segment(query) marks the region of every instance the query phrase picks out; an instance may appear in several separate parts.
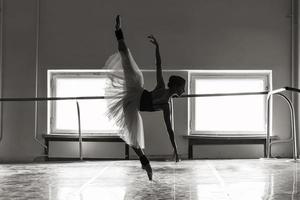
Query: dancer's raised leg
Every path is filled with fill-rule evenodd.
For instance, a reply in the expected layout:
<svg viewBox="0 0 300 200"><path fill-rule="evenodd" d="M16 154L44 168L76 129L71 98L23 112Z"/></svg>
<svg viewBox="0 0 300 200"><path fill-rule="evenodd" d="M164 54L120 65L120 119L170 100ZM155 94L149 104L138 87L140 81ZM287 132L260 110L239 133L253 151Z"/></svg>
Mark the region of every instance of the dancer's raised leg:
<svg viewBox="0 0 300 200"><path fill-rule="evenodd" d="M133 59L125 42L124 36L121 27L121 19L119 15L117 15L116 20L115 31L115 35L117 39L118 43L118 49L121 57L123 70L124 70L124 76L129 86L131 86L132 83L140 82L142 81L138 79L139 75L137 75L137 71L133 65L137 65L136 64Z"/></svg>

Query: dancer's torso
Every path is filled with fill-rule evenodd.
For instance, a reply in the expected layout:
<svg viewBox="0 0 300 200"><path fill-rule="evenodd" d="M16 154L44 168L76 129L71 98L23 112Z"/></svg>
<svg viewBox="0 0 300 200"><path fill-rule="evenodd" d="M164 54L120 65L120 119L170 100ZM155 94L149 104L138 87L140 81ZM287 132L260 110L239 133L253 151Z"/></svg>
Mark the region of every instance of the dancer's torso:
<svg viewBox="0 0 300 200"><path fill-rule="evenodd" d="M161 87L162 88L156 88L152 91L150 92L146 90L143 91L140 101L140 111L146 111L150 112L162 110L162 107L168 104L169 98L168 93L165 88Z"/></svg>

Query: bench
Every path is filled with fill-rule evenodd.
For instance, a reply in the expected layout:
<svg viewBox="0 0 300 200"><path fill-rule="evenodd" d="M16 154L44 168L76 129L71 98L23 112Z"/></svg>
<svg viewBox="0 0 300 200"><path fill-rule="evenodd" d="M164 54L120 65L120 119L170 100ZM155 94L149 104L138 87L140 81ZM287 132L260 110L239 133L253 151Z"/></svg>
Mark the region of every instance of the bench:
<svg viewBox="0 0 300 200"><path fill-rule="evenodd" d="M196 145L212 145L223 144L227 145L236 144L260 144L264 145L264 157L266 157L266 136L264 135L246 135L240 136L242 135L237 136L231 135L230 136L226 135L213 136L209 135L190 135L186 136L183 136L188 139L188 157L189 159L193 159L193 146ZM277 137L272 135L271 139L276 139Z"/></svg>
<svg viewBox="0 0 300 200"><path fill-rule="evenodd" d="M129 160L129 145L125 143L123 139L116 135L103 135L89 134L85 134L83 135L82 136L82 142L124 142L125 144L125 160ZM47 147L47 149L45 149L45 154L48 155L49 151L49 142L52 141L64 141L66 142L71 141L75 141L79 142L79 136L74 134L45 134L43 136L45 140L45 144Z"/></svg>

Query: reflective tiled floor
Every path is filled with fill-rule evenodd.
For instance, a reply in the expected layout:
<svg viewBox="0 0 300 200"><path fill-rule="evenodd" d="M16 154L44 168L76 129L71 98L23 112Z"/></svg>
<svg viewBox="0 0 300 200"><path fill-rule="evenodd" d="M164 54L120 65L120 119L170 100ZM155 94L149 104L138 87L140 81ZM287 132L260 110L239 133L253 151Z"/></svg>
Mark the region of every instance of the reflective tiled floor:
<svg viewBox="0 0 300 200"><path fill-rule="evenodd" d="M294 162L290 160L261 160L259 159L248 160L205 160L183 161L179 163L169 162L161 162L151 161L154 172L153 182L148 181L146 174L141 168L138 161L108 161L55 163L49 162L41 164L0 164L0 199L11 200L22 199L31 200L36 199L41 200L45 199L54 200L120 200L126 199L130 200L141 199L145 200L150 199L181 199L186 200L190 199L217 200L229 199L240 200L275 199L281 200L290 199L300 199L300 163Z"/></svg>

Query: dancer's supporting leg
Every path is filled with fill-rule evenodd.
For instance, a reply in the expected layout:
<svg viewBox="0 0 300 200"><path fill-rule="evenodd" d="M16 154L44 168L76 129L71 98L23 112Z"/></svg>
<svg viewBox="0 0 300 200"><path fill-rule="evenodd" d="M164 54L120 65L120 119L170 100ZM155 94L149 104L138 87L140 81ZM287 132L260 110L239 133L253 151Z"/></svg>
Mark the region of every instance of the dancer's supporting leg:
<svg viewBox="0 0 300 200"><path fill-rule="evenodd" d="M152 169L149 161L145 155L141 148L138 148L132 147L135 152L138 156L142 165L142 167L145 171L146 170L149 180L152 180Z"/></svg>

